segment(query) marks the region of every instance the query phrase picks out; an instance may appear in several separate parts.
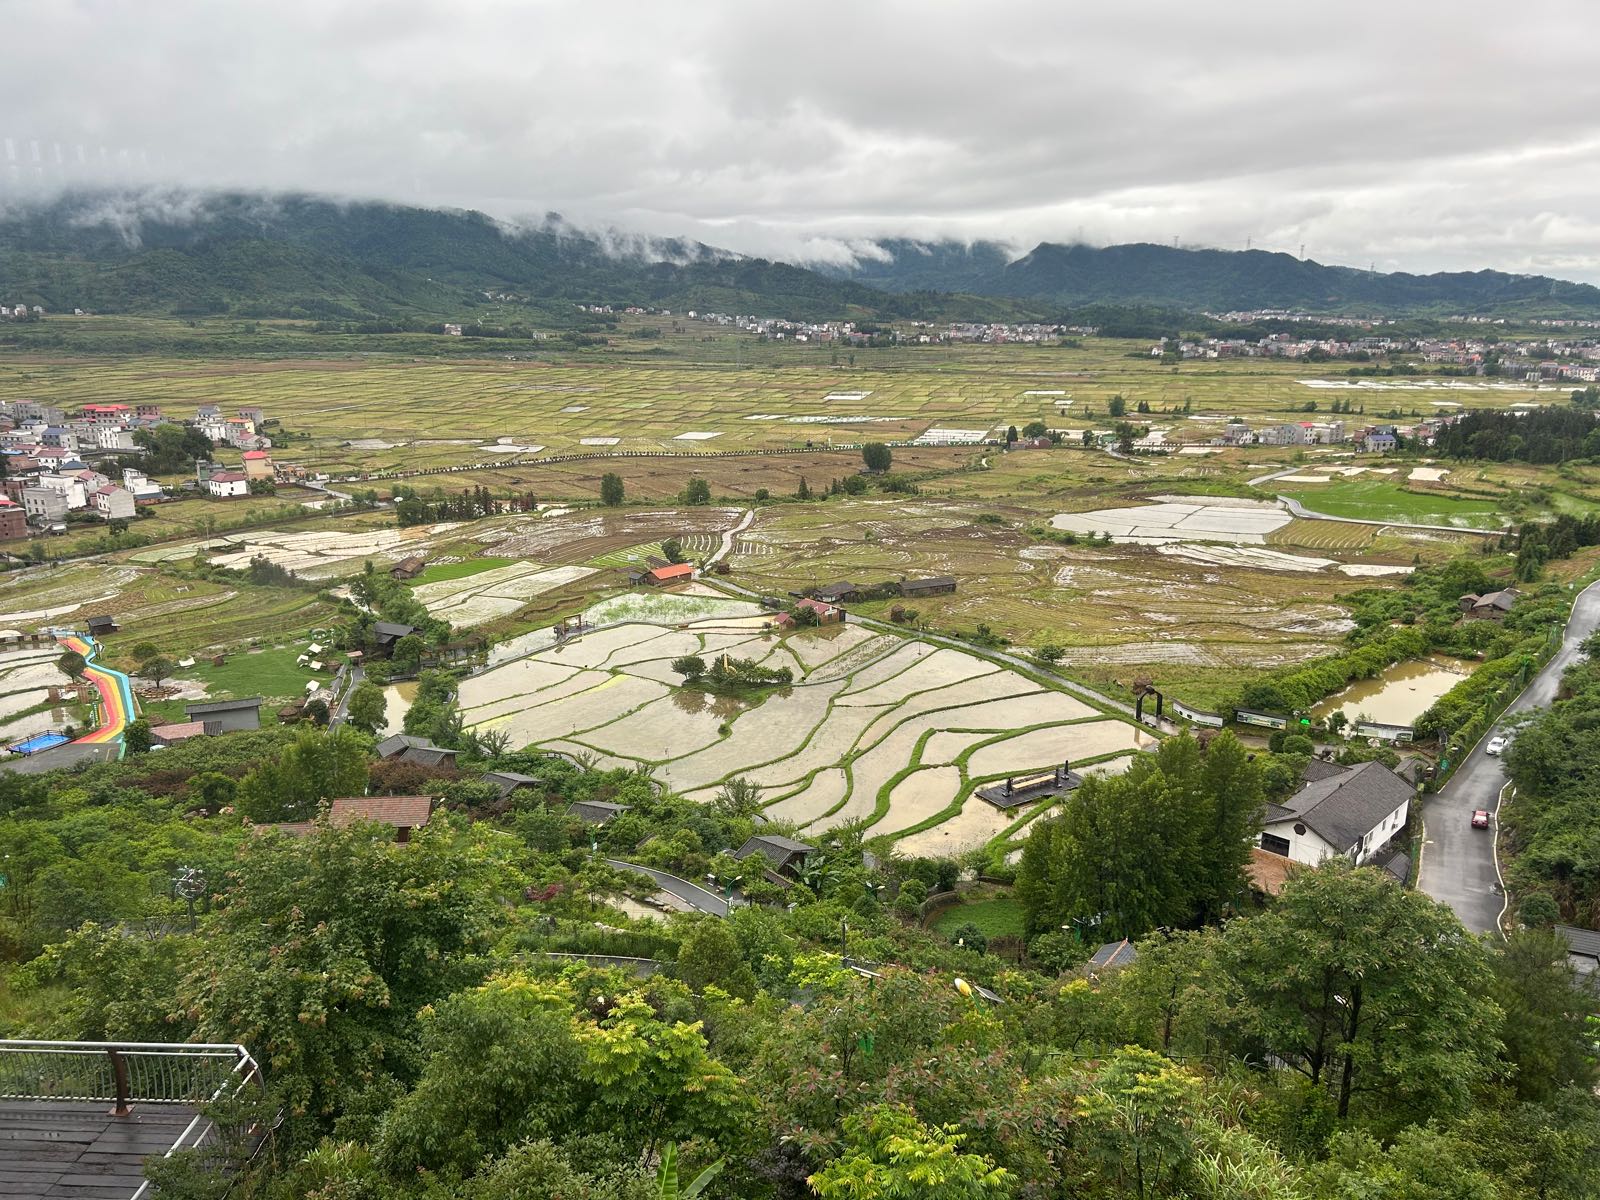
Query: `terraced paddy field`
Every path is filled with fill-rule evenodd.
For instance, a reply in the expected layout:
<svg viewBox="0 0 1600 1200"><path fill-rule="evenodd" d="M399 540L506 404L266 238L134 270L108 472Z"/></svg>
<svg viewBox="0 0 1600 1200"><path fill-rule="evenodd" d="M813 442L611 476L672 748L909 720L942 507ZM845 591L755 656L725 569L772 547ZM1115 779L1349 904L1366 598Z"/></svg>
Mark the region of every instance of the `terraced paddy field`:
<svg viewBox="0 0 1600 1200"><path fill-rule="evenodd" d="M585 614L602 628L556 647L546 635L543 647L464 682L459 701L469 726L507 732L513 743L588 755L603 764L648 767L668 786L706 801L728 780L746 778L759 786L770 816L813 833L859 822L873 838L936 840L947 853L985 844L1031 813L1031 808L1002 813L970 794L981 783L1072 760L1075 766L1122 761L1129 752L1152 745L1150 734L1018 672L977 656L848 624L778 636L768 627L769 615L753 604L710 594L626 596ZM735 656L791 669L796 683L753 700L683 688L669 663L684 654Z"/></svg>

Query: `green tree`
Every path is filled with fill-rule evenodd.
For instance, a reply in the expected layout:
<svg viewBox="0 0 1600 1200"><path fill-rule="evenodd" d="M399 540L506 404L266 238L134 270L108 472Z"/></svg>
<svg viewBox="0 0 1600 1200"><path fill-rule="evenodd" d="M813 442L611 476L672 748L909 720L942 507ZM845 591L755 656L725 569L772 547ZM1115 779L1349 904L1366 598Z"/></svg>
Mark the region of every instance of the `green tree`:
<svg viewBox="0 0 1600 1200"><path fill-rule="evenodd" d="M709 504L711 500L711 494L709 483L703 478L697 476L690 479L684 489L682 496L683 503L692 506L699 506Z"/></svg>
<svg viewBox="0 0 1600 1200"><path fill-rule="evenodd" d="M180 1011L196 1016L198 1034L206 1040L245 1043L272 1069L273 1083L291 1112L322 1128L363 1089L413 1070L419 1011L470 984L481 970L473 957L486 950L503 917L498 897L507 880L503 868L480 846L458 846L444 827L431 826L403 845L360 824L349 828L319 830L306 837L249 839L222 888L223 902L202 930L206 952L195 961L180 990Z"/></svg>
<svg viewBox="0 0 1600 1200"><path fill-rule="evenodd" d="M678 537L671 537L661 542L661 555L670 563L679 563L684 562L682 542Z"/></svg>
<svg viewBox="0 0 1600 1200"><path fill-rule="evenodd" d="M87 661L83 655L75 651L68 650L59 656L57 660L57 666L59 670L70 678L76 680L82 677L87 668Z"/></svg>
<svg viewBox="0 0 1600 1200"><path fill-rule="evenodd" d="M390 662L394 669L403 674L414 674L420 670L423 656L427 645L415 632L397 640L392 651Z"/></svg>
<svg viewBox="0 0 1600 1200"><path fill-rule="evenodd" d="M812 494L808 484L805 478L801 476L798 486L796 494L797 499L804 501L810 499Z"/></svg>
<svg viewBox="0 0 1600 1200"><path fill-rule="evenodd" d="M171 659L158 654L154 656L140 660L137 670L139 675L147 679L158 688L164 679L170 677L175 669L175 665Z"/></svg>
<svg viewBox="0 0 1600 1200"><path fill-rule="evenodd" d="M863 445L861 452L864 464L867 470L877 473L887 472L892 467L892 450L887 444L879 442L870 442Z"/></svg>
<svg viewBox="0 0 1600 1200"><path fill-rule="evenodd" d="M753 999L756 991L756 980L751 968L742 955L737 938L720 918L707 917L695 921L683 933L676 965L676 976L697 991L702 991L709 985L715 985L730 994L746 1000Z"/></svg>
<svg viewBox="0 0 1600 1200"><path fill-rule="evenodd" d="M965 1137L955 1125L928 1127L909 1108L879 1104L844 1118L845 1147L838 1157L807 1180L821 1200L856 1200L869 1197L875 1200L1001 1200L1012 1195L1012 1181L1007 1172L982 1155L961 1152Z"/></svg>
<svg viewBox="0 0 1600 1200"><path fill-rule="evenodd" d="M1114 419L1119 419L1125 416L1127 411L1127 403L1125 398L1118 393L1109 398L1107 405L1109 416Z"/></svg>
<svg viewBox="0 0 1600 1200"><path fill-rule="evenodd" d="M672 660L670 667L674 672L683 676L686 682L695 682L705 675L707 669L707 665L702 657L695 655L687 655Z"/></svg>
<svg viewBox="0 0 1600 1200"><path fill-rule="evenodd" d="M1518 1095L1525 1100L1548 1101L1556 1092L1573 1085L1594 1086L1596 1068L1587 1034L1587 1019L1595 1004L1571 964L1565 938L1550 929L1526 929L1513 934L1493 960L1494 980L1490 995L1505 1015L1500 1034Z"/></svg>
<svg viewBox="0 0 1600 1200"><path fill-rule="evenodd" d="M603 504L609 507L616 507L623 503L625 496L624 484L620 476L614 473L607 473L602 476L600 487L600 497Z"/></svg>
<svg viewBox="0 0 1600 1200"><path fill-rule="evenodd" d="M138 754L149 751L154 743L150 722L141 716L127 725L123 734L123 745L128 753Z"/></svg>
<svg viewBox="0 0 1600 1200"><path fill-rule="evenodd" d="M1359 1097L1365 1108L1400 1121L1465 1110L1474 1089L1491 1075L1499 1048L1500 1011L1489 995L1492 977L1486 952L1445 905L1398 886L1382 872L1337 859L1291 878L1273 908L1247 920L1232 921L1219 940L1219 975L1236 994L1228 1023L1241 1044L1259 1046L1334 1098L1338 1117L1345 1118Z"/></svg>
<svg viewBox="0 0 1600 1200"><path fill-rule="evenodd" d="M1032 439L1046 436L1049 428L1043 420L1035 420L1025 425L1021 431L1023 438Z"/></svg>
<svg viewBox="0 0 1600 1200"><path fill-rule="evenodd" d="M276 758L260 764L241 779L238 789L238 806L244 815L257 822L301 821L315 818L319 805L336 796L362 795L367 782L368 740L348 727L329 731L312 729L302 730Z"/></svg>
<svg viewBox="0 0 1600 1200"><path fill-rule="evenodd" d="M364 680L351 692L346 712L349 723L366 734L374 734L383 727L386 721L387 702L383 690L370 681Z"/></svg>
<svg viewBox="0 0 1600 1200"><path fill-rule="evenodd" d="M1095 1167L1089 1179L1113 1179L1122 1194L1143 1199L1168 1193L1187 1166L1191 1151L1190 1131L1198 1090L1195 1080L1162 1055L1135 1046L1116 1051L1093 1079L1092 1085L1076 1102L1084 1158Z"/></svg>
<svg viewBox="0 0 1600 1200"><path fill-rule="evenodd" d="M1006 434L1006 441L1008 446L1012 445L1019 440L1019 432L1017 427L1013 424L1008 427Z"/></svg>

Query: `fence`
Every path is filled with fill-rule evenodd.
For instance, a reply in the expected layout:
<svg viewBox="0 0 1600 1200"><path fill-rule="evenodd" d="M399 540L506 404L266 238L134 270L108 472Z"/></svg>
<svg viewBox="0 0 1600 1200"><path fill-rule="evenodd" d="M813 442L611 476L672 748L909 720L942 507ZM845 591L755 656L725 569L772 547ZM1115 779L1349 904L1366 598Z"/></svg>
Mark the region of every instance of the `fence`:
<svg viewBox="0 0 1600 1200"><path fill-rule="evenodd" d="M109 1102L119 1114L127 1112L133 1103L196 1105L237 1094L249 1087L261 1088L260 1068L243 1046L222 1044L109 1043L23 1040L0 1040L0 1098L15 1100Z"/></svg>
<svg viewBox="0 0 1600 1200"><path fill-rule="evenodd" d="M1222 715L1191 707L1175 699L1169 702L1170 708L1181 717L1195 724L1219 728L1223 727L1226 723L1226 718Z"/></svg>

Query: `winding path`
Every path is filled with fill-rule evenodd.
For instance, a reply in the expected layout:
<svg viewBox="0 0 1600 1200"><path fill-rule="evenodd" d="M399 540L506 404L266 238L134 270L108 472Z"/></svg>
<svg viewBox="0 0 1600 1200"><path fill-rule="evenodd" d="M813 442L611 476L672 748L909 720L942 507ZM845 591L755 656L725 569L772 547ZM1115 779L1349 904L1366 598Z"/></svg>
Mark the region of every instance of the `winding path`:
<svg viewBox="0 0 1600 1200"><path fill-rule="evenodd" d="M98 650L95 644L75 634L63 634L56 639L62 646L83 656L88 665L84 673L100 694L102 722L97 729L76 739L76 743L97 744L120 743L126 727L137 715L137 705L128 675L92 661Z"/></svg>
<svg viewBox="0 0 1600 1200"><path fill-rule="evenodd" d="M622 860L604 859L607 865L619 871L630 871L645 875L663 890L680 899L698 911L725 918L732 907L740 902L727 900L692 882L659 870Z"/></svg>

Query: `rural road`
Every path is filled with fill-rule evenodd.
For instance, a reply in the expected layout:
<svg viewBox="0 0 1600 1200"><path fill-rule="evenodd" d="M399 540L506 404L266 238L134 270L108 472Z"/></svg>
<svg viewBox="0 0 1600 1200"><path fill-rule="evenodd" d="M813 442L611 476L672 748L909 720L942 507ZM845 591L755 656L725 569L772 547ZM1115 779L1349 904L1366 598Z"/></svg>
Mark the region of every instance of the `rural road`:
<svg viewBox="0 0 1600 1200"><path fill-rule="evenodd" d="M698 885L673 875L647 867L621 860L605 859L607 865L617 870L631 871L645 875L653 881L663 890L680 899L698 911L721 917L727 917L731 906L729 901Z"/></svg>
<svg viewBox="0 0 1600 1200"><path fill-rule="evenodd" d="M1494 856L1500 794L1508 778L1502 760L1484 752L1489 737L1500 730L1508 717L1550 705L1555 697L1562 673L1581 655L1580 643L1600 626L1600 582L1578 593L1558 651L1507 709L1501 719L1471 751L1439 793L1423 801L1424 836L1418 887L1432 898L1449 904L1466 926L1475 933L1496 931L1505 899L1499 890L1499 876ZM1490 831L1472 829L1470 822L1473 811L1484 808L1492 814Z"/></svg>

